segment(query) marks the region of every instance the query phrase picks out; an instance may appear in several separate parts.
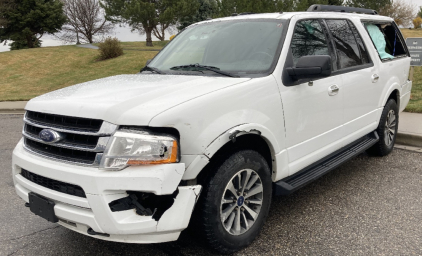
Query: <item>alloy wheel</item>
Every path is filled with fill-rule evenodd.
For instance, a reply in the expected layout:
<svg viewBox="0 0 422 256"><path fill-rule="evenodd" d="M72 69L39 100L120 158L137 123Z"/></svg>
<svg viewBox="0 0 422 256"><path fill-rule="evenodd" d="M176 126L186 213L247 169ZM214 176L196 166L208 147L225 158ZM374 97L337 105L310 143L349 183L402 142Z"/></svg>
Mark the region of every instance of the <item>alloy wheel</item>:
<svg viewBox="0 0 422 256"><path fill-rule="evenodd" d="M397 123L396 120L395 111L394 110L390 110L388 113L385 125L384 134L384 140L387 146L390 146L393 142L396 131L396 127Z"/></svg>
<svg viewBox="0 0 422 256"><path fill-rule="evenodd" d="M225 229L232 235L241 235L250 229L258 218L261 209L263 198L263 187L262 182L258 174L253 169L243 169L234 175L226 186L221 202L220 213L221 222Z"/></svg>

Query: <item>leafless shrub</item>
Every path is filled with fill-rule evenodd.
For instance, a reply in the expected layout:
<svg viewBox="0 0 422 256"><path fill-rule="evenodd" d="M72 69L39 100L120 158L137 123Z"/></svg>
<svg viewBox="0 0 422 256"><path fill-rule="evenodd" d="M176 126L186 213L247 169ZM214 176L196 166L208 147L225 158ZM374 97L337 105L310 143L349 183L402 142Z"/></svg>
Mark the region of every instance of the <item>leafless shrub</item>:
<svg viewBox="0 0 422 256"><path fill-rule="evenodd" d="M123 50L121 46L120 41L116 38L107 37L101 44L100 42L99 47L100 55L98 59L99 60L104 60L108 59L115 58L122 55L123 54Z"/></svg>

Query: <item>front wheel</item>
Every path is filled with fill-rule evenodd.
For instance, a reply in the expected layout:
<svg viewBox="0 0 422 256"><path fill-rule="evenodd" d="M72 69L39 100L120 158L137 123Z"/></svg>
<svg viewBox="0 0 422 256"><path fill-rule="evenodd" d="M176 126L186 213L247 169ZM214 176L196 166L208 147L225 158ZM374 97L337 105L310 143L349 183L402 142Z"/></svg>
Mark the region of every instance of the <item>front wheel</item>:
<svg viewBox="0 0 422 256"><path fill-rule="evenodd" d="M267 217L271 201L272 189L271 173L265 158L255 151L249 150L242 150L233 154L220 164L211 169L212 174L203 183L204 189L198 202L197 223L196 227L201 228L200 232L204 234L209 246L213 249L220 253L228 254L239 250L250 244L256 237L259 233Z"/></svg>
<svg viewBox="0 0 422 256"><path fill-rule="evenodd" d="M383 110L378 128L376 130L379 136L379 141L367 151L369 154L379 156L385 156L389 154L393 149L395 143L398 127L399 116L399 112L397 104L395 100L390 99L385 106Z"/></svg>

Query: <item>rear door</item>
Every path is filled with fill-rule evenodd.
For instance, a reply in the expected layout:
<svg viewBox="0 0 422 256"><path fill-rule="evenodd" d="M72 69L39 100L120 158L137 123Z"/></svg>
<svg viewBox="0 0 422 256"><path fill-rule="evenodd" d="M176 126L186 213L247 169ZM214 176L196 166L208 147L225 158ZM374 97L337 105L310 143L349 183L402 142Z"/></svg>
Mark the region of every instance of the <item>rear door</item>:
<svg viewBox="0 0 422 256"><path fill-rule="evenodd" d="M368 54L366 45L364 43L360 34L353 23L347 19L326 19L325 21L333 41L337 57L337 64L338 70L334 73L341 76L343 85L344 114L343 112L345 144L351 142L374 130L378 100L381 93L379 86L376 82L377 70Z"/></svg>

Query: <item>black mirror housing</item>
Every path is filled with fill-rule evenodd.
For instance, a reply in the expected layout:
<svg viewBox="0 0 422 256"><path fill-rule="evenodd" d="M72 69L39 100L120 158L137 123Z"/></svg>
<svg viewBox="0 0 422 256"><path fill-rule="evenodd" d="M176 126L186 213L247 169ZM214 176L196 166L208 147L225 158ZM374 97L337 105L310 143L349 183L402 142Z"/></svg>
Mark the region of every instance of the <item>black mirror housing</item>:
<svg viewBox="0 0 422 256"><path fill-rule="evenodd" d="M327 55L311 55L309 56L304 56L299 59L295 67L290 67L286 69L288 73L293 79L297 80L307 78L319 78L326 77L331 75L331 57Z"/></svg>

